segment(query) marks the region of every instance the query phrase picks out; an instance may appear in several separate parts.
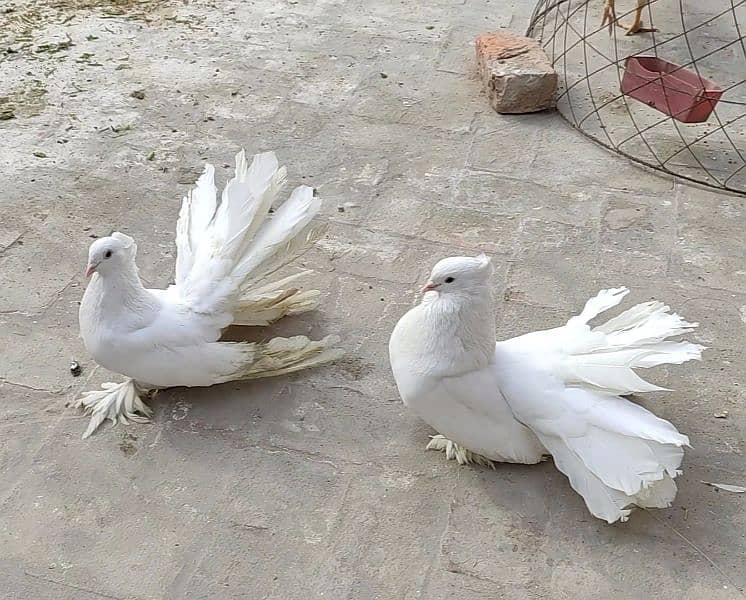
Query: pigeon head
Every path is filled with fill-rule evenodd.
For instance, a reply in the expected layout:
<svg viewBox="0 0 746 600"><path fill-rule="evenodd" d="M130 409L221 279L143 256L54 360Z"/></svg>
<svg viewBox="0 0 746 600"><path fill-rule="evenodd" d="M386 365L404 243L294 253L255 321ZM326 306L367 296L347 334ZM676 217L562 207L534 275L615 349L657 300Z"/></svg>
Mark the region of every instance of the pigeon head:
<svg viewBox="0 0 746 600"><path fill-rule="evenodd" d="M464 293L477 292L483 289L488 282L493 272L491 260L487 255L482 254L476 257L449 257L438 262L433 268L428 283L421 289L423 293L434 291L440 293Z"/></svg>
<svg viewBox="0 0 746 600"><path fill-rule="evenodd" d="M92 273L96 272L103 276L121 269L133 260L136 252L136 244L132 238L124 234L118 232L114 232L109 236L100 238L93 242L89 248L88 263L85 272L86 276L91 276Z"/></svg>

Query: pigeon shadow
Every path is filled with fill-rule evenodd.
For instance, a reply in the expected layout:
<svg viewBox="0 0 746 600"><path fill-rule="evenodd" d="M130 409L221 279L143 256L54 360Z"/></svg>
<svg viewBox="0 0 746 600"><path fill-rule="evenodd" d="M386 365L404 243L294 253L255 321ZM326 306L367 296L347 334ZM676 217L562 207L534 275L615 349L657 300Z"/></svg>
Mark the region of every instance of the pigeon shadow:
<svg viewBox="0 0 746 600"><path fill-rule="evenodd" d="M272 423L285 423L291 420L295 405L291 394L282 393L292 384L302 378L307 370L291 374L246 380L238 380L208 387L175 387L159 391L148 403L154 411L155 423L169 423L172 429L188 431L239 432L243 435L272 427ZM312 312L301 315L285 317L276 323L265 327L240 326L232 325L223 331L220 342L265 342L276 337L290 337L296 335L304 335L312 339L322 338L329 329L320 317ZM327 365L320 365L312 370L323 368Z"/></svg>

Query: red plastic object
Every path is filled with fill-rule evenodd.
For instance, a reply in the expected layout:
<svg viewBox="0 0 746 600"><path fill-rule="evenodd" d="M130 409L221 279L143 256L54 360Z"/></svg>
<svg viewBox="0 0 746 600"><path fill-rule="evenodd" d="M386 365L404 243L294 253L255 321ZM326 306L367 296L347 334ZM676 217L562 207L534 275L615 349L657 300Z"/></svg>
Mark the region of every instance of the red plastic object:
<svg viewBox="0 0 746 600"><path fill-rule="evenodd" d="M684 123L698 123L706 121L724 92L717 84L699 76L696 72L654 56L628 56L625 62L625 71L622 81L622 92Z"/></svg>

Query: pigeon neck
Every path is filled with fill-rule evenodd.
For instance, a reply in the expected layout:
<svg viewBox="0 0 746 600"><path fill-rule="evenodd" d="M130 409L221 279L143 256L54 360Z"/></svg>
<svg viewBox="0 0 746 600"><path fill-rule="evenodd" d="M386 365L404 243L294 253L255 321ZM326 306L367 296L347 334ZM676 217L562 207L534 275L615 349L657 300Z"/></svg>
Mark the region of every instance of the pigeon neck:
<svg viewBox="0 0 746 600"><path fill-rule="evenodd" d="M105 276L97 275L101 292L101 308L118 310L124 307L131 309L136 307L140 307L144 304L149 304L149 295L143 286L138 275L137 268L134 264L128 264L122 268Z"/></svg>
<svg viewBox="0 0 746 600"><path fill-rule="evenodd" d="M442 346L437 350L441 356L449 354L454 374L486 366L494 357L496 340L494 325L495 319L494 302L491 291L487 288L476 293L462 294L442 294L431 302L427 307L430 314L431 336L431 344Z"/></svg>

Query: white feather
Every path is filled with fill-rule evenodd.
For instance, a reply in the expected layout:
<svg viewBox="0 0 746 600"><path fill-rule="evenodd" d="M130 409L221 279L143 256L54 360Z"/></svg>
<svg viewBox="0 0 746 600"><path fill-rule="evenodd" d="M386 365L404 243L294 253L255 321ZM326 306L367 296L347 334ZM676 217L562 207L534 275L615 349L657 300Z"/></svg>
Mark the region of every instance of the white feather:
<svg viewBox="0 0 746 600"><path fill-rule="evenodd" d="M249 166L243 150L236 155L235 175L225 187L220 204L216 207L212 168L207 168L197 187L184 201L177 229L177 273L174 293L196 312L207 314L230 312L248 283L267 273L262 270L273 258L275 263L286 264L310 241L304 237L304 229L318 212L322 201L313 197L313 190L305 186L298 187L272 218L266 219L269 211L286 181L286 169L279 166L276 156L271 152L256 155ZM199 234L195 223L200 224Z"/></svg>
<svg viewBox="0 0 746 600"><path fill-rule="evenodd" d="M216 207L216 195L217 191L214 182L214 167L210 164L206 164L203 173L195 184L195 188L184 197L176 229L177 260L176 265L176 285L183 285L193 267L196 251L202 244L209 230L209 225L214 215Z"/></svg>
<svg viewBox="0 0 746 600"><path fill-rule="evenodd" d="M552 362L552 370L568 384L584 386L623 395L665 390L665 388L646 382L632 369L653 367L663 364L678 364L701 357L704 347L687 342L670 342L667 338L691 332L698 323L688 323L678 315L669 312L669 307L659 302L649 302L637 305L605 323L591 329L587 322L617 304L627 293L626 287L602 291L588 302L580 315L570 318L565 326L546 332L538 332L519 337L513 342L516 348L521 347L528 351L543 344L547 351L546 359Z"/></svg>
<svg viewBox="0 0 746 600"><path fill-rule="evenodd" d="M287 173L271 152L255 156L250 166L243 151L237 153L235 174L222 193L221 203L217 204L213 169L209 164L193 189L183 200L176 229L177 254L175 284L165 290L144 289L135 264L136 246L133 239L118 232L94 242L89 253L89 267L96 270L80 306L81 333L87 348L99 364L128 378L126 382L84 395L79 404L93 416L86 436L107 419L124 422L150 418L149 409L139 398L135 384L146 389L179 386L207 386L232 380L279 375L318 365L338 357L337 338L330 336L316 342L304 337L275 338L264 344L240 344L219 342L222 330L233 322L250 325L266 325L285 316L316 308L320 292L285 287L295 279L295 275L251 289L248 280L266 275L268 265L287 264L308 240L305 228L317 213L322 201L314 198L311 188L299 187L271 219L265 218L284 183Z"/></svg>
<svg viewBox="0 0 746 600"><path fill-rule="evenodd" d="M631 512L629 506L633 503L633 499L619 490L607 486L591 471L587 469L578 456L574 453L558 438L550 436L539 436L540 440L551 454L556 467L567 476L573 489L582 496L589 510L593 515L610 523L618 521L627 521Z"/></svg>
<svg viewBox="0 0 746 600"><path fill-rule="evenodd" d="M594 297L587 301L581 314L570 319L569 325L582 324L586 324L592 319L601 313L619 304L630 291L624 287L602 290Z"/></svg>
<svg viewBox="0 0 746 600"><path fill-rule="evenodd" d="M321 199L314 196L312 187L300 186L294 190L290 197L275 213L272 219L259 230L235 268L232 274L233 278L242 282L250 273L261 268L261 265L269 259L303 231L320 209L321 205Z"/></svg>
<svg viewBox="0 0 746 600"><path fill-rule="evenodd" d="M544 445L562 456L557 465L569 478L574 488L583 495L591 512L600 518L626 519L628 506L668 506L677 491L672 479L678 475L685 445L690 443L673 425L617 395L665 389L641 379L632 369L663 364L677 364L700 357L703 347L686 342L669 342L666 338L690 331L696 324L687 323L662 303L648 303L631 308L605 324L590 330L587 321L614 305L627 292L621 289L602 292L588 302L580 316L571 318L564 327L532 334L498 344L502 390L517 419L532 428Z"/></svg>
<svg viewBox="0 0 746 600"><path fill-rule="evenodd" d="M495 344L492 329L494 310L488 276L477 259L455 257L441 261L432 270L430 284L435 290L398 322L390 341L391 364L403 402L443 435L430 446L465 462L471 452L480 460L537 462L543 452L550 452L559 470L566 474L573 488L583 497L591 513L609 522L628 519L632 506L667 507L676 495L675 483L688 441L672 424L618 395L663 389L640 378L633 369L700 359L702 346L665 340L697 327L674 314L663 303L651 302L633 307L593 330L587 322L620 303L629 291L625 288L604 290L587 302L582 312L559 328L531 333Z"/></svg>

